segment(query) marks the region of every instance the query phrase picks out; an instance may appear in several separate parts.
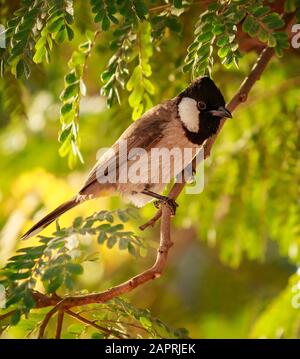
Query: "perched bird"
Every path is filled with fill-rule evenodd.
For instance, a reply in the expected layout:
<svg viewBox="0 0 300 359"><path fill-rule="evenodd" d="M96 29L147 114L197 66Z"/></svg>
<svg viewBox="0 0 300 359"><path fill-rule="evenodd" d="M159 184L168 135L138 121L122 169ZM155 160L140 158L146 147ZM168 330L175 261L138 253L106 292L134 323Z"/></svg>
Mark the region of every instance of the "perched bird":
<svg viewBox="0 0 300 359"><path fill-rule="evenodd" d="M230 112L225 107L225 101L219 89L209 77L205 76L197 79L176 97L154 107L142 115L140 119L130 125L108 152L101 156L89 175L83 186L75 197L61 205L43 218L25 233L21 239L28 238L36 234L55 220L62 214L86 200L95 198L116 192L120 194L137 206L143 206L154 198L169 205L174 213L177 205L174 200L160 194L167 183L181 171L186 165L180 160L168 166L163 158L157 157L152 161L154 157L153 150L158 149L164 149L171 150L175 148L182 150L189 149L193 151L192 158L206 141L206 140L217 132L221 119L225 117L232 117ZM109 179L110 171L113 166L115 171ZM130 177L138 177L138 181L131 181ZM126 144L125 150L120 148L122 144ZM140 149L135 154L134 149ZM124 173L129 176L124 179ZM136 173L138 167L140 174Z"/></svg>

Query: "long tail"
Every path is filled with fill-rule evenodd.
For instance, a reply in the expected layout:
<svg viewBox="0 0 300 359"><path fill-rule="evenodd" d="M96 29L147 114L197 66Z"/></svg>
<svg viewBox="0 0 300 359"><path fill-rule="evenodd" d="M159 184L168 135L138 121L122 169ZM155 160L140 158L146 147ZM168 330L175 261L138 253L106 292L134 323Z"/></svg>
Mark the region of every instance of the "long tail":
<svg viewBox="0 0 300 359"><path fill-rule="evenodd" d="M44 217L26 232L21 238L23 240L27 239L35 235L41 231L54 221L61 215L72 208L82 202L76 198L76 197L64 203L48 214Z"/></svg>

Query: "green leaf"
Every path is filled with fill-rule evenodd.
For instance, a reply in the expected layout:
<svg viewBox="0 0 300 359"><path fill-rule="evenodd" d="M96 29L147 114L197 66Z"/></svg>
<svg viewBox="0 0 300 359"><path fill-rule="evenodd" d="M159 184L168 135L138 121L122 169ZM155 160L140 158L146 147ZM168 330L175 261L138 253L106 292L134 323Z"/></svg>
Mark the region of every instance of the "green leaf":
<svg viewBox="0 0 300 359"><path fill-rule="evenodd" d="M74 71L70 72L70 73L66 75L65 79L65 83L68 85L68 84L72 84L78 81L78 77L76 75L75 71Z"/></svg>
<svg viewBox="0 0 300 359"><path fill-rule="evenodd" d="M284 5L284 11L288 13L293 12L296 10L298 4L299 7L299 0L297 5L297 1L293 0L285 0Z"/></svg>
<svg viewBox="0 0 300 359"><path fill-rule="evenodd" d="M17 79L21 79L23 77L24 73L24 62L25 61L21 60L17 63L16 68L16 77Z"/></svg>
<svg viewBox="0 0 300 359"><path fill-rule="evenodd" d="M62 285L64 277L60 274L55 278L49 282L49 283L46 287L46 292L49 293L53 293Z"/></svg>
<svg viewBox="0 0 300 359"><path fill-rule="evenodd" d="M283 52L281 48L277 47L275 47L274 50L277 57L281 58L283 56Z"/></svg>
<svg viewBox="0 0 300 359"><path fill-rule="evenodd" d="M259 40L263 42L267 42L268 41L269 33L265 30L261 29L258 34L258 36Z"/></svg>
<svg viewBox="0 0 300 359"><path fill-rule="evenodd" d="M262 17L268 13L270 12L270 7L268 6L261 6L259 7L255 10L252 12L253 16L258 17Z"/></svg>
<svg viewBox="0 0 300 359"><path fill-rule="evenodd" d="M104 71L101 75L101 78L102 82L106 83L104 82L106 82L112 77L113 73L108 70Z"/></svg>
<svg viewBox="0 0 300 359"><path fill-rule="evenodd" d="M74 287L74 282L71 276L70 275L66 275L65 277L64 284L66 287L67 288L70 290L72 290Z"/></svg>
<svg viewBox="0 0 300 359"><path fill-rule="evenodd" d="M91 334L91 339L104 339L104 334L97 332L95 332Z"/></svg>
<svg viewBox="0 0 300 359"><path fill-rule="evenodd" d="M278 13L274 13L274 12L264 17L262 21L267 25L268 25L269 28L273 30L281 28L284 26L284 21L283 21Z"/></svg>
<svg viewBox="0 0 300 359"><path fill-rule="evenodd" d="M218 8L218 3L215 1L211 2L208 6L208 10L212 11L216 11Z"/></svg>
<svg viewBox="0 0 300 359"><path fill-rule="evenodd" d="M146 15L147 15L148 11L148 9L146 5L143 0L133 0L134 7L136 11L138 17L142 20L144 20Z"/></svg>
<svg viewBox="0 0 300 359"><path fill-rule="evenodd" d="M142 70L141 66L136 66L128 82L127 83L126 87L128 91L132 91L136 85L140 82L140 79L142 75Z"/></svg>
<svg viewBox="0 0 300 359"><path fill-rule="evenodd" d="M13 314L11 318L11 325L17 325L20 320L22 312L20 310L16 310Z"/></svg>
<svg viewBox="0 0 300 359"><path fill-rule="evenodd" d="M65 27L63 26L60 30L59 32L53 34L53 36L57 43L60 44L64 42L67 37L67 35L68 35Z"/></svg>
<svg viewBox="0 0 300 359"><path fill-rule="evenodd" d="M147 256L148 252L147 248L146 248L143 246L142 245L139 249L139 253L141 257L145 258Z"/></svg>
<svg viewBox="0 0 300 359"><path fill-rule="evenodd" d="M37 49L33 58L33 61L38 64L42 62L46 54L46 50L47 51L45 46L44 46L42 47L41 47Z"/></svg>
<svg viewBox="0 0 300 359"><path fill-rule="evenodd" d="M182 31L181 25L177 18L173 16L171 16L166 19L166 26L172 31L176 33L178 33Z"/></svg>
<svg viewBox="0 0 300 359"><path fill-rule="evenodd" d="M107 243L106 242L107 247L111 249L116 243L117 242L117 238L114 236L112 236L108 238Z"/></svg>
<svg viewBox="0 0 300 359"><path fill-rule="evenodd" d="M31 275L31 271L26 271L28 272L23 272L13 273L9 275L10 280L14 280L13 281L17 280L26 279L30 277Z"/></svg>
<svg viewBox="0 0 300 359"><path fill-rule="evenodd" d="M122 224L118 224L114 226L112 226L106 231L110 233L114 233L116 232L124 229L124 225Z"/></svg>
<svg viewBox="0 0 300 359"><path fill-rule="evenodd" d="M108 223L104 223L106 224L102 224L96 228L104 231L105 231L109 230L111 227L112 226ZM107 215L108 214L105 214L105 219ZM104 219L99 219L102 220Z"/></svg>
<svg viewBox="0 0 300 359"><path fill-rule="evenodd" d="M136 256L136 250L134 246L133 246L131 242L129 242L128 245L128 251L131 255Z"/></svg>
<svg viewBox="0 0 300 359"><path fill-rule="evenodd" d="M152 323L150 319L147 317L143 316L139 318L140 323L141 323L144 328L149 329L152 327Z"/></svg>
<svg viewBox="0 0 300 359"><path fill-rule="evenodd" d="M269 34L268 41L268 46L271 47L275 47L277 42L276 43L276 39L275 36L273 34Z"/></svg>
<svg viewBox="0 0 300 359"><path fill-rule="evenodd" d="M76 217L73 222L73 227L78 228L82 225L83 221L83 218L81 217Z"/></svg>
<svg viewBox="0 0 300 359"><path fill-rule="evenodd" d="M195 40L199 43L205 43L209 41L213 38L213 33L210 31L206 31L208 32L201 33L197 36Z"/></svg>
<svg viewBox="0 0 300 359"><path fill-rule="evenodd" d="M107 234L103 231L101 231L98 236L97 240L99 244L103 244L107 238Z"/></svg>
<svg viewBox="0 0 300 359"><path fill-rule="evenodd" d="M127 212L120 210L117 212L118 216L122 222L127 222L129 220L129 216L128 216Z"/></svg>
<svg viewBox="0 0 300 359"><path fill-rule="evenodd" d="M114 222L114 218L113 217L110 213L106 213L105 218L108 222L113 223Z"/></svg>
<svg viewBox="0 0 300 359"><path fill-rule="evenodd" d="M62 17L58 17L56 20L51 23L48 27L48 31L52 33L57 33L63 26L64 28L64 21Z"/></svg>
<svg viewBox="0 0 300 359"><path fill-rule="evenodd" d="M6 306L7 308L14 304L15 304L21 301L23 297L23 292L17 292L16 290L16 292L12 294L6 302Z"/></svg>
<svg viewBox="0 0 300 359"><path fill-rule="evenodd" d="M66 25L67 36L69 41L71 41L74 37L74 32L70 26Z"/></svg>
<svg viewBox="0 0 300 359"><path fill-rule="evenodd" d="M277 45L279 47L282 49L288 49L290 46L289 40L288 36L286 32L275 32L274 35L276 39Z"/></svg>
<svg viewBox="0 0 300 359"><path fill-rule="evenodd" d="M62 106L60 111L62 116L66 116L72 109L73 108L73 104L71 103L66 103Z"/></svg>
<svg viewBox="0 0 300 359"><path fill-rule="evenodd" d="M224 33L225 29L225 25L223 24L216 24L213 26L212 33L215 35L220 35Z"/></svg>
<svg viewBox="0 0 300 359"><path fill-rule="evenodd" d="M110 25L110 21L108 17L109 16L104 15L102 21L102 29L103 31L107 31L109 29Z"/></svg>
<svg viewBox="0 0 300 359"><path fill-rule="evenodd" d="M129 242L127 238L120 238L119 243L119 248L120 250L124 250L128 248L128 242Z"/></svg>
<svg viewBox="0 0 300 359"><path fill-rule="evenodd" d="M65 88L60 97L62 99L60 100L66 101L73 97L78 96L79 88L79 84L75 83L75 84L70 85Z"/></svg>
<svg viewBox="0 0 300 359"><path fill-rule="evenodd" d="M218 51L218 55L221 59L222 58L226 57L230 50L230 47L229 46L225 46L221 48Z"/></svg>
<svg viewBox="0 0 300 359"><path fill-rule="evenodd" d="M42 276L42 280L49 280L56 277L60 275L62 271L62 266L52 266L54 267L49 267L47 268Z"/></svg>
<svg viewBox="0 0 300 359"><path fill-rule="evenodd" d="M222 47L228 44L229 42L229 37L225 35L224 35L220 37L218 37L217 42L216 41L217 46Z"/></svg>
<svg viewBox="0 0 300 359"><path fill-rule="evenodd" d="M173 0L173 3L176 8L181 8L182 6L182 0Z"/></svg>
<svg viewBox="0 0 300 359"><path fill-rule="evenodd" d="M30 269L35 265L35 261L31 260L27 260L22 258L24 257L20 256L21 258L19 259L23 259L21 262L21 260L17 262L10 262L6 265L6 269L7 268L15 270L24 269Z"/></svg>
<svg viewBox="0 0 300 359"><path fill-rule="evenodd" d="M66 156L71 150L71 134L68 135L68 136L62 144L59 149L59 155L62 157Z"/></svg>
<svg viewBox="0 0 300 359"><path fill-rule="evenodd" d="M30 309L35 307L36 303L31 293L32 292L27 291L24 296L23 299L24 304L28 312Z"/></svg>
<svg viewBox="0 0 300 359"><path fill-rule="evenodd" d="M76 324L72 324L68 326L67 331L71 333L79 335L82 334L82 333L85 329L85 325L78 323L74 323Z"/></svg>
<svg viewBox="0 0 300 359"><path fill-rule="evenodd" d="M243 23L242 27L243 31L247 33L251 36L255 36L259 29L259 25L255 19L251 16L247 16L244 22Z"/></svg>
<svg viewBox="0 0 300 359"><path fill-rule="evenodd" d="M132 114L132 118L134 121L140 118L143 112L144 108L143 104L141 103L135 107Z"/></svg>
<svg viewBox="0 0 300 359"><path fill-rule="evenodd" d="M71 274L78 275L82 274L83 272L83 268L80 264L74 263L67 263L66 266L67 271L71 273Z"/></svg>

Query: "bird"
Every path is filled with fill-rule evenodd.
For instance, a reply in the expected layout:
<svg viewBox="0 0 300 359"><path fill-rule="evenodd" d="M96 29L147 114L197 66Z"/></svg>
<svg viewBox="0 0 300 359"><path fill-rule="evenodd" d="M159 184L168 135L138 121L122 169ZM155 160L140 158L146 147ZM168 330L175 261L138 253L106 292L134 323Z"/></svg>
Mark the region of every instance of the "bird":
<svg viewBox="0 0 300 359"><path fill-rule="evenodd" d="M161 194L166 185L184 168L185 164L180 161L167 167L164 159L160 157L151 162L155 150L179 148L182 152L186 148L191 149L193 158L203 146L207 140L217 132L222 118L232 118L231 112L225 107L225 100L220 90L209 76L202 76L190 83L190 85L173 98L155 106L146 112L136 121L131 124L109 150L102 155L91 170L79 192L72 198L59 206L35 224L21 238L26 239L37 234L63 214L84 201L107 195L119 194L139 208L156 199L155 205L159 206L162 202L168 205L174 215L178 204L172 199ZM124 180L124 173L128 175L131 171L135 176L137 167L141 173L138 181ZM149 168L149 161L153 168ZM114 167L115 172L109 170Z"/></svg>

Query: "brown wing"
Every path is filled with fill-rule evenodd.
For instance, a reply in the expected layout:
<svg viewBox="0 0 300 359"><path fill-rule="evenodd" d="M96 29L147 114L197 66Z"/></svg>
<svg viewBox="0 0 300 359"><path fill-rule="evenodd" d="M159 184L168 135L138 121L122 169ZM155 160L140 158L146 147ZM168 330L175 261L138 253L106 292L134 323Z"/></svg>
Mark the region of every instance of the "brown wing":
<svg viewBox="0 0 300 359"><path fill-rule="evenodd" d="M117 170L127 159L127 155L130 150L134 148L142 148L148 150L152 148L163 136L163 131L170 121L176 117L177 113L176 103L173 99L160 105L154 107L148 111L138 120L128 127L115 144L111 148L111 153L100 158L89 174L87 179L79 193L79 194L83 194L88 187L98 182L97 177L97 172L100 167L104 168L108 168L112 160L116 161ZM127 151L126 156L120 156L119 150L119 143L122 139L127 141Z"/></svg>

